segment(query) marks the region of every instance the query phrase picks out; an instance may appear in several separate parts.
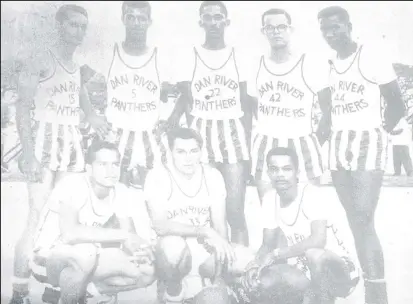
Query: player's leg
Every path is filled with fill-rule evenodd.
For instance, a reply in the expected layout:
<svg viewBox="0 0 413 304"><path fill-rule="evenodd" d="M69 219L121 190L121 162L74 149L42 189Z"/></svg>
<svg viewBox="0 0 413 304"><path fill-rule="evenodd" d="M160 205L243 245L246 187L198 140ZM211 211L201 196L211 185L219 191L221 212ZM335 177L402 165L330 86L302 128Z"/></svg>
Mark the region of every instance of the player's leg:
<svg viewBox="0 0 413 304"><path fill-rule="evenodd" d="M406 175L410 176L413 171L413 169L412 160L410 156L410 150L408 145L404 145L406 146L401 146L401 151L402 164L405 170L406 174Z"/></svg>
<svg viewBox="0 0 413 304"><path fill-rule="evenodd" d="M272 189L271 183L267 173L267 169L266 156L270 149L277 146L277 142L273 139L265 135L255 134L253 137L252 147L251 154L252 163L251 170L253 177L254 175L255 183L261 203L264 196L268 191Z"/></svg>
<svg viewBox="0 0 413 304"><path fill-rule="evenodd" d="M184 288L182 284L182 279L191 272L192 264L192 258L190 250L187 243L183 238L175 236L167 236L159 239L155 248L155 267L156 275L158 278L158 296L160 300L167 299L173 301L183 300L184 295Z"/></svg>
<svg viewBox="0 0 413 304"><path fill-rule="evenodd" d="M246 188L246 173L245 162L241 162L234 164L219 164L217 167L221 173L225 182L227 194L226 204L227 208L227 220L231 229L231 242L248 246L249 240L248 231L244 212Z"/></svg>
<svg viewBox="0 0 413 304"><path fill-rule="evenodd" d="M300 180L308 181L319 186L323 172L323 163L322 156L321 147L316 136L312 134L311 135L303 137L298 138L290 141L288 146L292 145L298 155L299 167L302 174Z"/></svg>
<svg viewBox="0 0 413 304"><path fill-rule="evenodd" d="M314 297L313 301L320 304L329 303L335 303L337 297L345 298L348 296L357 284L359 280L358 272L351 260L345 259L330 251L322 249L311 249L306 252L306 256L311 275L311 285L312 293Z"/></svg>
<svg viewBox="0 0 413 304"><path fill-rule="evenodd" d="M399 176L401 175L402 165L402 159L401 155L400 146L396 145L393 145L393 159L394 171L394 175Z"/></svg>
<svg viewBox="0 0 413 304"><path fill-rule="evenodd" d="M29 266L33 248L34 246L34 239L37 227L39 223L41 213L43 208L54 185L55 172L44 168L41 182L35 183L28 182L27 184L29 201L29 209L25 227L23 232L15 247L14 264L13 293L12 303L24 303L23 298L29 294L28 286L31 273L30 266Z"/></svg>
<svg viewBox="0 0 413 304"><path fill-rule="evenodd" d="M354 238L357 254L364 274L366 294L366 303L387 303L387 298L386 285L384 279L384 262L382 249L375 227L374 217L378 202L383 179L383 171L379 170L375 171L359 171L351 172L347 171L333 172L332 175L335 186L341 202L346 212L348 222Z"/></svg>

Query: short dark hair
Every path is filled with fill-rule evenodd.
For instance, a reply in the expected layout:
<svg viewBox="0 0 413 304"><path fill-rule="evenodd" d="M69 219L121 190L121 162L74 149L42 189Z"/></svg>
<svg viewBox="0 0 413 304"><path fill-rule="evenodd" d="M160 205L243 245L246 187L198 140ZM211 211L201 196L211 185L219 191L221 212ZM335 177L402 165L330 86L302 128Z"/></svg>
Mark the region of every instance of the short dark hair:
<svg viewBox="0 0 413 304"><path fill-rule="evenodd" d="M274 9L270 9L264 12L262 16L262 25L264 25L265 17L269 15L285 15L287 19L289 25L291 25L292 21L290 14L286 11L287 10L276 8L272 8Z"/></svg>
<svg viewBox="0 0 413 304"><path fill-rule="evenodd" d="M278 148L274 148L269 151L266 157L267 165L267 167L272 156L289 156L291 159L295 168L298 170L299 166L298 157L294 149L285 147L276 147Z"/></svg>
<svg viewBox="0 0 413 304"><path fill-rule="evenodd" d="M199 15L202 15L203 11L206 6L219 6L226 17L228 16L228 12L225 4L221 1L203 1L200 6L199 11Z"/></svg>
<svg viewBox="0 0 413 304"><path fill-rule="evenodd" d="M337 16L343 21L348 22L350 21L350 17L348 11L343 8L339 6L331 6L323 9L319 12L317 16L318 20L325 18L327 18L333 16Z"/></svg>
<svg viewBox="0 0 413 304"><path fill-rule="evenodd" d="M203 141L201 135L196 130L188 128L179 127L173 129L169 131L167 135L168 141L168 145L171 150L173 149L175 141L177 138L184 139L195 139L201 149L203 145Z"/></svg>
<svg viewBox="0 0 413 304"><path fill-rule="evenodd" d="M70 11L79 13L83 15L87 18L88 18L88 14L85 8L81 6L73 4L69 4L65 5L62 5L58 10L56 13L55 18L55 20L61 23L68 18L67 13Z"/></svg>
<svg viewBox="0 0 413 304"><path fill-rule="evenodd" d="M121 154L120 153L116 144L98 139L94 139L88 148L86 154L86 162L87 164L91 164L95 161L97 152L104 149L115 151L119 156Z"/></svg>
<svg viewBox="0 0 413 304"><path fill-rule="evenodd" d="M123 1L122 8L122 16L125 15L125 14L127 7L139 9L148 9L148 14L150 19L151 17L151 6L149 2L150 1Z"/></svg>

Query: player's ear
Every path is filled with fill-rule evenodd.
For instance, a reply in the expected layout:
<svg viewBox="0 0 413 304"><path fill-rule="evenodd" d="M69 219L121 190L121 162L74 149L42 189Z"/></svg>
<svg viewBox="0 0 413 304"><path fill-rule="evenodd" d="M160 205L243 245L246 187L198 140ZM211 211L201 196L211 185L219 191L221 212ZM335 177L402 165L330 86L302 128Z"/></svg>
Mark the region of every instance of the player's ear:
<svg viewBox="0 0 413 304"><path fill-rule="evenodd" d="M260 31L264 36L265 34L263 25L260 30Z"/></svg>
<svg viewBox="0 0 413 304"><path fill-rule="evenodd" d="M350 34L352 31L352 24L353 23L349 22L348 25L347 24Z"/></svg>
<svg viewBox="0 0 413 304"><path fill-rule="evenodd" d="M152 25L152 19L149 19L148 22L148 27Z"/></svg>
<svg viewBox="0 0 413 304"><path fill-rule="evenodd" d="M290 32L293 33L295 32L295 27L291 25L288 27L290 28Z"/></svg>
<svg viewBox="0 0 413 304"><path fill-rule="evenodd" d="M204 26L204 23L203 25L202 19L201 21L200 19L198 23L201 28L205 27Z"/></svg>
<svg viewBox="0 0 413 304"><path fill-rule="evenodd" d="M232 22L228 19L226 19L225 24L227 26L229 26L231 23Z"/></svg>

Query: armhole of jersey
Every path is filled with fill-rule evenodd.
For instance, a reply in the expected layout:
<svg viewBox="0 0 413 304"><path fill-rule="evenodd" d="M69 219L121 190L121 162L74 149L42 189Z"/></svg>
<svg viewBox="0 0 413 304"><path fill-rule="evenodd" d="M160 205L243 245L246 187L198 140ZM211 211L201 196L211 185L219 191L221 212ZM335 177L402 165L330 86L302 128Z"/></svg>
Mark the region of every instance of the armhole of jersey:
<svg viewBox="0 0 413 304"><path fill-rule="evenodd" d="M260 59L259 67L257 73L256 77L255 86L255 87L257 91L258 83L258 78L260 74L263 64L264 59L264 55L262 55Z"/></svg>
<svg viewBox="0 0 413 304"><path fill-rule="evenodd" d="M240 78L239 71L235 55L235 49L236 48L232 47L232 55L234 63L235 69L237 74L238 80L238 82L240 82Z"/></svg>
<svg viewBox="0 0 413 304"><path fill-rule="evenodd" d="M311 220L305 212L304 207L305 206L304 203L305 203L304 199L304 195L310 184L306 184L303 188L301 195L300 201L301 199L300 206L300 210L303 214L305 218Z"/></svg>
<svg viewBox="0 0 413 304"><path fill-rule="evenodd" d="M163 167L167 174L169 180L170 188L170 192L168 196L167 201L169 201L172 196L173 192L173 184L174 180L173 182L172 172L164 165Z"/></svg>
<svg viewBox="0 0 413 304"><path fill-rule="evenodd" d="M116 54L119 54L118 43L115 43L114 47L113 48L113 52L110 66L108 71L107 80L107 84L109 83L109 79L110 75L112 69Z"/></svg>
<svg viewBox="0 0 413 304"><path fill-rule="evenodd" d="M47 52L52 62L52 67L53 71L50 76L47 76L41 79L39 79L39 83L43 83L50 79L55 75L57 67L56 61L54 57L51 52L51 50L48 50Z"/></svg>
<svg viewBox="0 0 413 304"><path fill-rule="evenodd" d="M192 87L192 83L194 79L199 57L198 51L197 51L195 46L193 47L194 55L194 67L191 80L190 82Z"/></svg>
<svg viewBox="0 0 413 304"><path fill-rule="evenodd" d="M208 182L206 181L210 180L206 177L207 173L208 170L205 170L204 165L201 165L202 171L202 176L203 182L205 185L208 197L210 196L210 190L209 192L210 187L208 186Z"/></svg>
<svg viewBox="0 0 413 304"><path fill-rule="evenodd" d="M311 88L306 81L304 75L304 65L305 57L306 57L304 53L301 58L301 76L303 81L305 85L315 97L317 95ZM313 99L313 104L314 102L314 97Z"/></svg>
<svg viewBox="0 0 413 304"><path fill-rule="evenodd" d="M360 60L362 49L363 49L363 45L361 45L358 53L356 56L358 57L357 60L357 67L359 72L363 79L372 84L378 85L377 83L373 81L368 79L362 72L360 66L360 62L361 58Z"/></svg>
<svg viewBox="0 0 413 304"><path fill-rule="evenodd" d="M160 77L158 67L158 49L159 48L155 47L152 55L151 58L154 57L154 61L155 69L158 81L158 82L161 88L161 84Z"/></svg>

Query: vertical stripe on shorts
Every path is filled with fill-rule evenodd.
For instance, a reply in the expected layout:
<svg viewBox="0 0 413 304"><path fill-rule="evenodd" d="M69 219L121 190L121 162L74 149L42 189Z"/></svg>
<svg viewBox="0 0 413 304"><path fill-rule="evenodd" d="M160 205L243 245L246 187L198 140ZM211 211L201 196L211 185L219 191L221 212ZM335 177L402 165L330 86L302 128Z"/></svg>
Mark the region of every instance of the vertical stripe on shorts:
<svg viewBox="0 0 413 304"><path fill-rule="evenodd" d="M195 117L191 125L191 128L199 132L203 140L202 157L202 163L227 163L234 164L249 159L249 154L246 136L243 124L240 119L218 120L207 120L197 117Z"/></svg>
<svg viewBox="0 0 413 304"><path fill-rule="evenodd" d="M376 128L371 130L363 130L359 131L351 130L341 130L332 133L331 139L329 145L329 170L335 170L364 171L377 170L384 170L386 165L388 152L388 137L386 132L380 128Z"/></svg>
<svg viewBox="0 0 413 304"><path fill-rule="evenodd" d="M82 172L84 169L84 157L81 144L82 138L78 126L70 125L65 125L49 122L36 122L34 126L35 155L43 167L53 171L61 171Z"/></svg>
<svg viewBox="0 0 413 304"><path fill-rule="evenodd" d="M298 164L300 173L299 177L301 181L307 181L313 179L322 175L323 171L323 163L322 159L321 148L315 135L313 134L306 136L295 138L275 138L257 133L254 137L252 152L252 174L256 180L260 180L269 181L269 178L267 174L267 162L266 157L271 149L279 147L285 147L294 150L298 158Z"/></svg>
<svg viewBox="0 0 413 304"><path fill-rule="evenodd" d="M167 162L169 158L169 154L167 152L167 143L166 136L157 136L154 132L148 131L134 131L118 128L120 129L115 130L116 136L115 144L116 144L121 155L121 166L123 170L130 170L138 166L145 168L150 169L159 164Z"/></svg>

